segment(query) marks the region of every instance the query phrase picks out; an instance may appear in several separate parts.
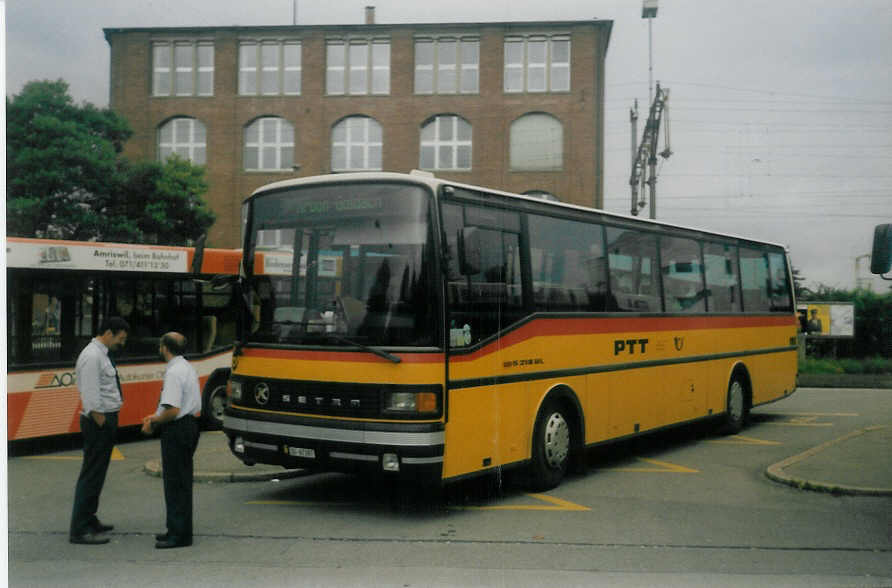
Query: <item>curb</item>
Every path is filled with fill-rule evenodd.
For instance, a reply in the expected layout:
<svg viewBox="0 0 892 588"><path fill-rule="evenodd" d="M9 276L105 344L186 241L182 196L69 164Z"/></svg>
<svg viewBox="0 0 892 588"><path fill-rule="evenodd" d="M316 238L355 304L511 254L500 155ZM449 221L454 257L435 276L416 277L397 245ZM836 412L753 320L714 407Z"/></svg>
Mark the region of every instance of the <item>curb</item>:
<svg viewBox="0 0 892 588"><path fill-rule="evenodd" d="M207 472L197 471L193 473L193 482L205 482L216 483L266 481L288 479L300 477L312 474L312 471L301 469L294 469L292 470L283 470L279 472L256 472L246 473L224 472ZM148 460L144 466L143 470L147 474L154 477L162 477L162 469L160 460Z"/></svg>
<svg viewBox="0 0 892 588"><path fill-rule="evenodd" d="M797 387L803 387L824 388L828 387L835 388L861 388L884 389L892 389L892 375L886 374L832 374L810 373L799 373Z"/></svg>
<svg viewBox="0 0 892 588"><path fill-rule="evenodd" d="M886 425L877 425L854 431L841 437L824 443L797 455L788 458L768 467L765 472L766 476L773 481L788 485L799 489L847 495L874 496L892 496L892 489L852 486L848 486L836 483L798 478L786 473L784 470L837 444L875 430L885 429Z"/></svg>

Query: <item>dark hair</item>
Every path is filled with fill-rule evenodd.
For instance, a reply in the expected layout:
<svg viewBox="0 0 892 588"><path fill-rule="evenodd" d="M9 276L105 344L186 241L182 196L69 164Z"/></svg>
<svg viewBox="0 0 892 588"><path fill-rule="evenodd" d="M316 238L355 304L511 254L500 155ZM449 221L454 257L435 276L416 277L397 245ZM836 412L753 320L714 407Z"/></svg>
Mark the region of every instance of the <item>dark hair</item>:
<svg viewBox="0 0 892 588"><path fill-rule="evenodd" d="M125 331L129 333L130 327L126 320L120 317L112 317L103 320L100 324L98 332L101 335L108 331L111 331L113 335L117 335L121 331Z"/></svg>
<svg viewBox="0 0 892 588"><path fill-rule="evenodd" d="M183 355L186 350L187 341L186 337L178 333L171 332L166 334L161 337L161 344L165 346L170 353L175 356Z"/></svg>

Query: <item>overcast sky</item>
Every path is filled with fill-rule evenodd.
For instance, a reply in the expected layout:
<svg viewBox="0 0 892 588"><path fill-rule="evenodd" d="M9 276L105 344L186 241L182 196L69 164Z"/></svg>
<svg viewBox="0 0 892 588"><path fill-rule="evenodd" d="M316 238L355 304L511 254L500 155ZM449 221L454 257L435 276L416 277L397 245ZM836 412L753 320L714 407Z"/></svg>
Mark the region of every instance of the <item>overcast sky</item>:
<svg viewBox="0 0 892 588"><path fill-rule="evenodd" d="M874 224L892 219L892 0L659 0L659 14L653 22L653 77L670 90L669 126L673 156L661 163L657 192L657 219L783 243L789 247L794 264L812 287L819 283L848 289L855 285L855 258L870 252ZM75 100L108 105L109 50L101 29L113 27L276 25L293 23L293 0L6 0L6 94L13 95L31 79L66 79ZM362 24L365 6L375 4L378 23L612 19L613 29L607 56L605 209L627 215L630 207L630 149L629 108L637 97L643 115L648 101L648 26L640 16L641 0L449 0L297 0L298 24ZM875 291L886 291L890 282L874 280ZM866 259L861 262L861 278L869 276Z"/></svg>

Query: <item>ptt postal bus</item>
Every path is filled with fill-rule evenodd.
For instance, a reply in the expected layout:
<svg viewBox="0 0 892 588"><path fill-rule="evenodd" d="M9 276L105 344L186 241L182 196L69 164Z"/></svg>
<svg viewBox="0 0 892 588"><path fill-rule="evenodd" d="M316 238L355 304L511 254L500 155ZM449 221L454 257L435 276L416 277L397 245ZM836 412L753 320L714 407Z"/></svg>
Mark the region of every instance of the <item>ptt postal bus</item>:
<svg viewBox="0 0 892 588"><path fill-rule="evenodd" d="M141 425L141 419L158 405L165 364L158 354L158 340L165 331L182 331L189 341L186 356L197 370L203 389L203 417L207 425L221 426L235 330L231 285L218 290L206 283L212 276L238 273L241 251L214 249L204 250L198 275L193 273L194 252L192 248L109 243L7 238L7 376L8 442L79 432L80 398L76 387L74 366L79 353L95 334L103 318L118 315L128 321L131 329L125 346L115 357L125 398L118 424L123 427Z"/></svg>
<svg viewBox="0 0 892 588"><path fill-rule="evenodd" d="M532 488L556 487L573 461L589 447L708 418L720 419L728 431L740 431L752 407L785 398L796 389L797 329L790 265L782 246L455 183L417 172L342 174L283 181L258 189L244 204L243 326L234 354L230 399L223 426L233 453L247 464L264 463L326 471L370 471L421 482L446 482L500 468L525 466Z"/></svg>

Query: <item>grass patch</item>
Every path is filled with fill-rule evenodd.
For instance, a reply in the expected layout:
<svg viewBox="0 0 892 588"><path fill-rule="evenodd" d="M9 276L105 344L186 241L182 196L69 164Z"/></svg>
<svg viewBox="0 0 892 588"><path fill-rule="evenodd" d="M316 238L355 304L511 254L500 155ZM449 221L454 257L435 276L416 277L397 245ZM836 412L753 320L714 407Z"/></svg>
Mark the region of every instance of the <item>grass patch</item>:
<svg viewBox="0 0 892 588"><path fill-rule="evenodd" d="M806 374L892 374L892 359L877 357L861 359L846 358L842 359L814 358L808 358L799 364L799 372Z"/></svg>

